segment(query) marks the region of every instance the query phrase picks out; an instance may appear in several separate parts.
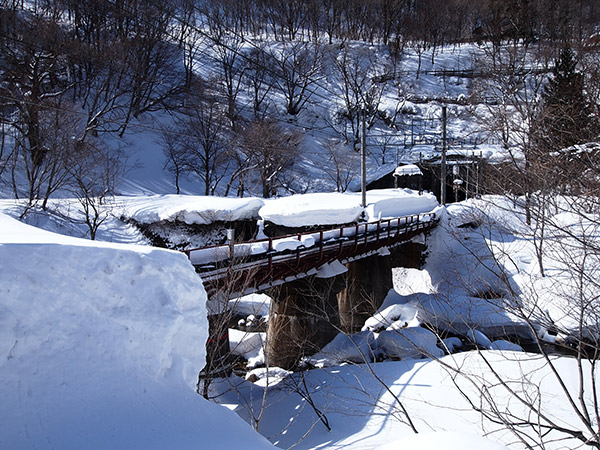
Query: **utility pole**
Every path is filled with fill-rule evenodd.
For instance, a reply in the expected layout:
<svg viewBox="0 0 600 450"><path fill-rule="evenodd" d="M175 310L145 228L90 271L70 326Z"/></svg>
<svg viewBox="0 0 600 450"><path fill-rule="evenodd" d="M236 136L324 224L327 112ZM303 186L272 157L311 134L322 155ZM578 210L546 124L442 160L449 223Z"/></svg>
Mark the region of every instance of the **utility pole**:
<svg viewBox="0 0 600 450"><path fill-rule="evenodd" d="M366 201L366 114L364 106L361 111L362 115L361 130L361 185L362 201L361 205L364 209L367 206Z"/></svg>
<svg viewBox="0 0 600 450"><path fill-rule="evenodd" d="M447 171L446 162L447 140L446 127L447 129L447 109L446 105L442 105L442 143L441 166L441 184L440 201L442 205L446 205L446 180L447 176L446 169Z"/></svg>

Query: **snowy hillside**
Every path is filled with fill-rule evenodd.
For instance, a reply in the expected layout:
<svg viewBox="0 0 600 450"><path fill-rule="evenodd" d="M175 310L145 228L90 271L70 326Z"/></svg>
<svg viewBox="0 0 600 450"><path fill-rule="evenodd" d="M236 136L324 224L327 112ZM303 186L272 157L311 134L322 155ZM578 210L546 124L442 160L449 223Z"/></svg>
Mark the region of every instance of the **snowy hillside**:
<svg viewBox="0 0 600 450"><path fill-rule="evenodd" d="M479 122L488 120L494 107L478 100L479 91L468 74L486 54L486 50L474 45L453 45L431 51L421 53L421 69L417 78L418 56L408 47L396 67L397 77L377 87L382 91L376 107L378 112L367 132L367 171L369 180L394 169L397 163L409 163L438 156L441 151L442 124L441 119L442 104L448 104L448 138L450 154L482 156L492 161L503 160L509 156L494 131ZM336 45L323 49L326 61L322 65L323 75L310 88L311 96L298 115L286 116L281 97L274 89L266 95L265 104L272 108L271 112L285 129L298 131L302 137L302 143L293 168L294 183L287 186L294 192L319 192L336 190L336 161L341 158L345 159L343 176L349 177L348 187L357 191L360 186L360 163L355 152L353 140L357 138L349 122L343 116L347 107L343 101L344 82L334 63L340 52ZM167 163L161 136L161 123L171 119L157 116L151 119L142 117L139 129L134 125L122 145L134 167L128 171L119 187L119 194L128 195L175 193L174 178L164 168ZM364 64L363 73L374 76L392 71L390 55L384 46L365 47L363 43L353 42L346 47L354 64ZM208 41L198 50L199 58L197 65L200 77L216 76L220 61L212 42ZM181 193L202 194L204 189L203 181L192 173L180 178ZM239 103L246 106L251 102L251 87L242 77ZM239 115L251 121L251 111L242 108ZM446 72L465 71L467 76L446 76ZM274 42L269 44L275 55L279 50L280 44ZM225 192L225 179L217 188L218 194ZM256 195L260 193L257 186L249 186L250 193ZM248 44L248 49L252 50L255 44ZM279 194L290 193L282 189Z"/></svg>

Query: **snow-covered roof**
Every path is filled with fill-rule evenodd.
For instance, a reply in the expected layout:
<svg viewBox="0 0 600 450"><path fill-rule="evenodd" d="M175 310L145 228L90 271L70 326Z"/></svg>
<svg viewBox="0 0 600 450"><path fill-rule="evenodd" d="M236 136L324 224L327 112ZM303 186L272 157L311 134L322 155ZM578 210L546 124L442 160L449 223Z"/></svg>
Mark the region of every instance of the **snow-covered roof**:
<svg viewBox="0 0 600 450"><path fill-rule="evenodd" d="M422 175L422 172L419 167L413 164L407 164L409 165L400 166L396 168L394 172L394 176L405 176Z"/></svg>

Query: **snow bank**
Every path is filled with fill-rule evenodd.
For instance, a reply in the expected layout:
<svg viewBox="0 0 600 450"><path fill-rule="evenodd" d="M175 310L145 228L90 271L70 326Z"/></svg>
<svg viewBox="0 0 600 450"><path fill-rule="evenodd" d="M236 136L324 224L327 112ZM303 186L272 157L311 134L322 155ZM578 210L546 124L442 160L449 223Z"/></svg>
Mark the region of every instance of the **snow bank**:
<svg viewBox="0 0 600 450"><path fill-rule="evenodd" d="M297 227L315 225L331 225L349 223L357 221L362 211L360 196L351 194L333 193L313 193L311 194L295 195L266 201L264 206L260 209L259 214L263 219L282 226Z"/></svg>
<svg viewBox="0 0 600 450"><path fill-rule="evenodd" d="M230 346L232 354L241 356L248 360L252 358L256 358L260 352L266 339L266 333L254 332L246 332L234 329L230 329L229 332Z"/></svg>
<svg viewBox="0 0 600 450"><path fill-rule="evenodd" d="M393 304L388 307L382 309L366 320L362 330L370 330L376 332L387 328L397 323L402 327L405 327L411 325L415 325L416 307L412 305L400 304ZM395 296L396 299L401 300L400 296Z"/></svg>
<svg viewBox="0 0 600 450"><path fill-rule="evenodd" d="M240 448L273 448L227 410L204 400L195 391L197 376L205 361L204 345L207 335L205 293L200 280L183 254L156 249L79 240L40 231L0 214L0 376L3 381L0 390L3 406L0 416L0 448L112 449L117 448L145 449Z"/></svg>
<svg viewBox="0 0 600 450"><path fill-rule="evenodd" d="M140 223L152 223L162 221L179 221L189 224L207 224L218 221L223 221L227 222L241 220L254 219L258 218L258 211L263 205L263 200L254 197L246 198L238 198L207 196L173 195L158 195L145 197L117 197L117 212L124 217L133 219Z"/></svg>
<svg viewBox="0 0 600 450"><path fill-rule="evenodd" d="M268 316L270 307L271 298L265 294L251 294L234 299L228 301L229 308L235 312L235 313L243 315Z"/></svg>
<svg viewBox="0 0 600 450"><path fill-rule="evenodd" d="M378 336L376 342L378 349L382 351L389 357L403 359L408 359L428 357L434 358L443 356L443 351L436 346L437 338L432 332L420 327L409 327L401 329L387 331L382 331Z"/></svg>
<svg viewBox="0 0 600 450"><path fill-rule="evenodd" d="M367 200L367 215L369 221L404 216L429 212L435 209L438 205L437 200L433 194L427 193L420 195L415 191L408 189L388 189L384 190L376 190L368 191Z"/></svg>
<svg viewBox="0 0 600 450"><path fill-rule="evenodd" d="M289 196L266 201L259 213L263 219L279 225L291 227L344 224L358 221L363 211L361 204L362 198L360 193L319 193ZM409 189L383 189L367 191L367 206L365 212L368 221L430 212L438 206L438 202L432 194L427 194L420 195L416 192Z"/></svg>
<svg viewBox="0 0 600 450"><path fill-rule="evenodd" d="M345 362L355 362L360 363L366 360L370 361L372 358L375 338L373 332L366 330L350 335L340 333L318 353L308 358L307 361L316 367L326 367Z"/></svg>

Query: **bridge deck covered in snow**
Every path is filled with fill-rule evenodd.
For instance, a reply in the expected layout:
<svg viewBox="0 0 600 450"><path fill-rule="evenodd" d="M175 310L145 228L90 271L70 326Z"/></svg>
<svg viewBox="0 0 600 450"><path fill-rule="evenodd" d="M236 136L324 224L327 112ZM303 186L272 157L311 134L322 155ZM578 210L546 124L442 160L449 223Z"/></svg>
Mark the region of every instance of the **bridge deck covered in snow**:
<svg viewBox="0 0 600 450"><path fill-rule="evenodd" d="M202 277L206 289L210 297L218 292L231 298L244 294L264 290L277 285L314 274L321 270L327 270L327 265L335 261L344 263L370 256L385 248L394 247L432 229L438 224L435 214L430 212L377 221L290 235L286 236L194 249L186 252L196 270Z"/></svg>

